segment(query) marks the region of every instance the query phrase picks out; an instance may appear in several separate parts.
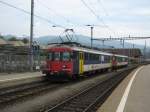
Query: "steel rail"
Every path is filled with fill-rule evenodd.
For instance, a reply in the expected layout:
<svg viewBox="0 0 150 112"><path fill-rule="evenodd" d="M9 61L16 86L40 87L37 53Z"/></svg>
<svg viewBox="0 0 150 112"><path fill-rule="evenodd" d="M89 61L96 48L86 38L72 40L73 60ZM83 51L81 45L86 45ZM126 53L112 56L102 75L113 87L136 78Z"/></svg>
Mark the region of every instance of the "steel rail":
<svg viewBox="0 0 150 112"><path fill-rule="evenodd" d="M129 71L127 72L126 70L122 72L119 73L112 78L106 80L98 84L92 86L77 94L71 97L70 97L62 102L47 110L44 112L50 112L65 111L74 112L72 111L81 112L88 112L89 110L90 109L102 98L113 88L117 85L118 85L121 80L126 76L128 72L130 72L134 67L127 70ZM119 75L121 74L126 74L124 75ZM119 80L117 79L120 78ZM95 96L97 97L92 97ZM92 99L92 103L91 101ZM117 80L119 81L116 81ZM111 85L113 86L110 86ZM100 94L97 94L98 93Z"/></svg>
<svg viewBox="0 0 150 112"><path fill-rule="evenodd" d="M9 88L5 90L5 88L3 89L1 89L0 94L0 104L2 104L12 101L17 100L19 99L27 96L36 94L40 92L55 88L59 86L61 84L54 84L44 81L45 82L34 83L30 84L32 83L27 84L23 86L23 85L15 88L14 86L14 88L10 88L9 90Z"/></svg>

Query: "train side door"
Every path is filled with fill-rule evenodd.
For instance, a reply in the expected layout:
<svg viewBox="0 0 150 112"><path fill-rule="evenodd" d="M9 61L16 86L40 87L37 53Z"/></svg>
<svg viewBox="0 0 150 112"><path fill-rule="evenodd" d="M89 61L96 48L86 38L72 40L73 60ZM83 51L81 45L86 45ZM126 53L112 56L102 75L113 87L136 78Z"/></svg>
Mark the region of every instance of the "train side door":
<svg viewBox="0 0 150 112"><path fill-rule="evenodd" d="M84 71L84 65L83 52L79 52L79 74L82 74Z"/></svg>

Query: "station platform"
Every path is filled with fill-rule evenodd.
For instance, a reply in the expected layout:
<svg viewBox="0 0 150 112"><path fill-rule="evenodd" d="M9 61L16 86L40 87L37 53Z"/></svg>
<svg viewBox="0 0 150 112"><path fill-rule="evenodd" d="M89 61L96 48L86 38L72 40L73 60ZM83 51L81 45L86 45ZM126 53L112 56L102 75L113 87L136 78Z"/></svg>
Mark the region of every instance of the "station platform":
<svg viewBox="0 0 150 112"><path fill-rule="evenodd" d="M138 68L133 71L125 78L107 99L103 104L97 111L98 112L149 112L150 110L150 88L149 90L150 84L150 65L145 65L143 66Z"/></svg>
<svg viewBox="0 0 150 112"><path fill-rule="evenodd" d="M13 86L19 84L28 83L32 81L42 80L42 77L46 76L45 75L41 73L43 72L27 72L25 73L14 73L8 74L0 73L0 89L7 86Z"/></svg>

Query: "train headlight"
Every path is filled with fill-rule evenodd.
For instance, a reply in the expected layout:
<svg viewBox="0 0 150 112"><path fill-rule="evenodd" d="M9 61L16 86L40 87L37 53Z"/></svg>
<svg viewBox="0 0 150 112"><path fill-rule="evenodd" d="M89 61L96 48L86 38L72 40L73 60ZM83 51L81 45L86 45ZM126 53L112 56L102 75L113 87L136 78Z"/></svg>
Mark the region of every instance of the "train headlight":
<svg viewBox="0 0 150 112"><path fill-rule="evenodd" d="M67 66L65 65L63 65L62 68L67 68Z"/></svg>

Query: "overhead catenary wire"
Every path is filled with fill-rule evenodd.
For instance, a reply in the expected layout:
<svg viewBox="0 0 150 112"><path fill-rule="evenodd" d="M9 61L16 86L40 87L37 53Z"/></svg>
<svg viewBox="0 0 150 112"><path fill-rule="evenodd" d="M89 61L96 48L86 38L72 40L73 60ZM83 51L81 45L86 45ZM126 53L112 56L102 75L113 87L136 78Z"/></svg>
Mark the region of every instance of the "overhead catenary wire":
<svg viewBox="0 0 150 112"><path fill-rule="evenodd" d="M39 0L36 1L39 2L41 6L42 6L56 15L62 18L68 23L72 24L71 27L73 24L74 29L76 27L81 27L86 26L84 24L80 24L76 22L74 22L69 19L65 16L56 11L49 7L45 4L43 3ZM99 26L100 28L100 25Z"/></svg>
<svg viewBox="0 0 150 112"><path fill-rule="evenodd" d="M100 16L96 14L92 8L91 9L89 5L88 7L88 5L84 0L82 1L85 6L94 14L95 17L96 15L96 19L98 16L98 19L101 19L100 23L101 22L104 24L102 25L93 24L93 25L91 23L91 26L95 26L94 27L96 26L97 27L105 27L106 29L106 26L109 30L109 26L107 25L106 24L103 20L103 19L99 17ZM89 3L91 2L88 0L86 0L90 2ZM94 8L94 7L93 6L93 8Z"/></svg>
<svg viewBox="0 0 150 112"><path fill-rule="evenodd" d="M99 21L105 26L108 27L101 18L97 15L93 9L89 7L87 3L83 0L80 1L85 5L83 6L87 7L90 11L98 20Z"/></svg>
<svg viewBox="0 0 150 112"><path fill-rule="evenodd" d="M105 7L104 6L101 0L97 0L99 4L103 9L107 17L108 15L109 17L109 14ZM108 27L114 34L115 35L118 37L119 37L119 35L115 33L114 29L113 31L110 27Z"/></svg>
<svg viewBox="0 0 150 112"><path fill-rule="evenodd" d="M0 3L12 8L13 8L22 12L29 15L32 14L24 9L18 7L14 5L8 3L0 0ZM34 14L35 17L46 22L58 27L60 27L64 29L65 29L67 28L61 25L57 24L54 22L46 18L36 14ZM98 27L102 27L99 25L99 26L97 25ZM81 26L81 25L80 24L80 26ZM104 27L104 26L103 25L103 27ZM106 26L105 25L105 27L106 27Z"/></svg>
<svg viewBox="0 0 150 112"><path fill-rule="evenodd" d="M109 14L105 7L104 6L101 0L97 0L97 1L102 8L106 15L107 16L109 16Z"/></svg>
<svg viewBox="0 0 150 112"><path fill-rule="evenodd" d="M46 22L61 28L65 29L67 28L61 25L57 24L54 22L42 16L35 14L34 15L35 17ZM0 0L0 3L12 8L13 8L22 12L29 15L32 14L24 9L18 7L14 5L8 3ZM93 10L88 6L84 0L80 0L84 3L85 7L86 5L88 9L96 16L98 20L102 22L104 25L103 27L106 27L111 30L104 22L94 11L95 10ZM99 27L99 26L98 25L98 27Z"/></svg>
<svg viewBox="0 0 150 112"><path fill-rule="evenodd" d="M29 12L24 9L23 9L11 4L0 0L0 3L9 7L13 8L26 14L31 15L31 12ZM57 24L50 20L44 17L40 16L36 14L34 14L35 17L46 22L58 27L65 29L67 29L67 28L61 25ZM76 35L75 36L76 38Z"/></svg>
<svg viewBox="0 0 150 112"><path fill-rule="evenodd" d="M40 3L40 5L53 13L58 16L62 18L68 23L70 23L74 25L74 23L70 21L70 20L61 14L49 7L43 3L39 0L35 0Z"/></svg>
<svg viewBox="0 0 150 112"><path fill-rule="evenodd" d="M99 11L99 14L102 9L104 12L105 13L105 16L109 16L109 14L108 14L107 10L105 8L101 0L96 0L96 1L94 0L96 4L96 5L95 5L96 7L93 6L93 7L90 7L93 8L96 11L97 10ZM91 4L93 0L87 0L88 3ZM92 6L92 5L91 6ZM98 8L98 9L97 9Z"/></svg>
<svg viewBox="0 0 150 112"><path fill-rule="evenodd" d="M3 1L0 1L0 3L12 8L13 8L22 12L29 15L32 14L24 9L20 8L16 6ZM54 25L56 25L60 27L65 29L65 27L61 25L59 25L44 17L40 16L36 14L34 14L35 17L39 19Z"/></svg>
<svg viewBox="0 0 150 112"><path fill-rule="evenodd" d="M91 6L87 6L89 5L83 0L81 0L81 1L85 7L89 9L92 14L96 17L99 22L100 22L109 30L114 34L114 36L118 37L118 34L117 36L114 30L113 30L107 25L106 24L103 20L103 19L99 17L99 14L98 16L92 8L89 7Z"/></svg>
<svg viewBox="0 0 150 112"><path fill-rule="evenodd" d="M71 21L67 18L61 14L49 7L45 4L39 0L35 0L38 2L39 2L41 6L53 13L58 16L62 18L67 22L72 24L73 26L74 24L74 29L77 27L83 27L87 25L82 24L82 25ZM107 26L101 25L95 25L93 26L100 27L105 27ZM73 32L75 33L76 32L77 34L77 31ZM77 38L77 35L74 36Z"/></svg>

